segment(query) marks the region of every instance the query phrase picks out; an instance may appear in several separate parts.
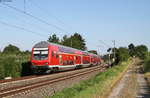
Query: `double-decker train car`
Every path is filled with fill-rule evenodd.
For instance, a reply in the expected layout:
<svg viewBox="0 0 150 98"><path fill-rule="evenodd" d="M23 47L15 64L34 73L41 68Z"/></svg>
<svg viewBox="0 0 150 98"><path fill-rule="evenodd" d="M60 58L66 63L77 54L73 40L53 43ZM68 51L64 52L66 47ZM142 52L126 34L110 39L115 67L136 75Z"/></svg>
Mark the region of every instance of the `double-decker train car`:
<svg viewBox="0 0 150 98"><path fill-rule="evenodd" d="M31 58L32 68L35 73L39 73L44 72L48 73L52 71L56 71L69 70L79 68L93 66L101 63L101 59L100 56L94 54L79 50L56 44L47 42L46 41L42 41L34 45L34 47L32 49L32 54Z"/></svg>

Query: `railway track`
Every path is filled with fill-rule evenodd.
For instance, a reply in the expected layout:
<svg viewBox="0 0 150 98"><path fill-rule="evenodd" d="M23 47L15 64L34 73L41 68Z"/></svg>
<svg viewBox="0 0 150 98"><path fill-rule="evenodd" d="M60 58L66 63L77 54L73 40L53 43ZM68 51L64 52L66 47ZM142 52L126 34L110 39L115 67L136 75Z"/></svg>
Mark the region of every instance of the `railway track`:
<svg viewBox="0 0 150 98"><path fill-rule="evenodd" d="M94 66L96 67L85 68L83 71L83 69L70 72L65 72L68 74L59 73L61 75L54 74L53 76L55 77L51 78L50 78L43 80L31 83L23 85L16 86L0 90L0 97L6 97L18 94L19 93L27 91L43 86L51 84L58 82L63 81L77 77L83 76L83 75L94 72L100 70L102 71L103 69L99 66ZM54 75L57 75L56 78Z"/></svg>

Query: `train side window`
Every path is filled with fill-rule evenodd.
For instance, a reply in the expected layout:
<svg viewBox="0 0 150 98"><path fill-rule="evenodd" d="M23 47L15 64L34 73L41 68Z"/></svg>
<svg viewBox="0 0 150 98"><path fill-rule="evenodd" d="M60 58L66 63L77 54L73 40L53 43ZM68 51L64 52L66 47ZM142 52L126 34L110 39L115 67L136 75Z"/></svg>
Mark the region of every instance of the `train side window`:
<svg viewBox="0 0 150 98"><path fill-rule="evenodd" d="M62 59L62 55L59 55L59 61L61 65L63 63Z"/></svg>
<svg viewBox="0 0 150 98"><path fill-rule="evenodd" d="M56 54L56 58L60 57L59 56L57 51Z"/></svg>
<svg viewBox="0 0 150 98"><path fill-rule="evenodd" d="M76 56L76 60L78 60L78 56Z"/></svg>
<svg viewBox="0 0 150 98"><path fill-rule="evenodd" d="M77 56L74 56L74 60L77 60L76 57Z"/></svg>

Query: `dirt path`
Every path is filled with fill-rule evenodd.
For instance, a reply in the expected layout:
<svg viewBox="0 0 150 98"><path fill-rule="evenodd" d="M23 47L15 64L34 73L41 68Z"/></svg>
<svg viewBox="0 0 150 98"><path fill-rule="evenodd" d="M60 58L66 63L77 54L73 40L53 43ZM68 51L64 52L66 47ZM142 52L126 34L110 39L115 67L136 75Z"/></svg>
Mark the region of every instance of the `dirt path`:
<svg viewBox="0 0 150 98"><path fill-rule="evenodd" d="M137 59L134 59L133 63L120 81L112 91L112 92L108 98L150 98L150 94L149 90L150 91L148 86L146 80L145 80L140 68L141 68L140 65L141 67L140 63L141 61Z"/></svg>

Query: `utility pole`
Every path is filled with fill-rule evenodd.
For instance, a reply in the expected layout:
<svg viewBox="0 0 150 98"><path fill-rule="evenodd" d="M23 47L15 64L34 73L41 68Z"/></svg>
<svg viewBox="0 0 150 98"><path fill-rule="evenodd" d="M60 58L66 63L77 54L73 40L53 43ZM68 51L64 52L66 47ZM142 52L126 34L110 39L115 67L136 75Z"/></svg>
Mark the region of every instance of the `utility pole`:
<svg viewBox="0 0 150 98"><path fill-rule="evenodd" d="M113 52L114 56L113 61L115 61L116 57L115 45L115 40L113 40L113 43L114 47Z"/></svg>
<svg viewBox="0 0 150 98"><path fill-rule="evenodd" d="M110 55L111 57L111 51L110 50L106 52L108 52L108 63L110 67L111 64L111 60ZM113 47L107 44L101 40L99 41L109 48Z"/></svg>

